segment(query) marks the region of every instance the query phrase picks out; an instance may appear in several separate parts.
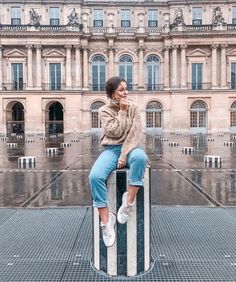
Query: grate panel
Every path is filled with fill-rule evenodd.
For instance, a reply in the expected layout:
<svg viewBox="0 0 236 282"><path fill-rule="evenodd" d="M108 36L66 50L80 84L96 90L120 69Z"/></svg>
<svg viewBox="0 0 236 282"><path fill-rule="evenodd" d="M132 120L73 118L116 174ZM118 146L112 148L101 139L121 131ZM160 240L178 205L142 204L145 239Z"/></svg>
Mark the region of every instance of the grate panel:
<svg viewBox="0 0 236 282"><path fill-rule="evenodd" d="M88 209L87 212L86 216L84 219L78 234L76 242L70 256L70 260L75 261L75 262L81 259L90 259L92 254L92 241L93 237L92 230L92 209Z"/></svg>
<svg viewBox="0 0 236 282"><path fill-rule="evenodd" d="M8 282L12 282L19 281L24 282L28 281L30 282L35 281L39 282L50 281L50 282L55 281L61 281L61 278L66 265L66 261L23 261L15 259L10 262L0 262L0 281Z"/></svg>
<svg viewBox="0 0 236 282"><path fill-rule="evenodd" d="M153 245L158 247L153 249L153 254L156 258L160 257L177 261L191 261L196 260L211 261L220 260L223 264L226 257L233 260L236 259L236 244L234 239L236 230L236 226L229 215L220 208L198 208L194 207L188 208L166 208L152 208L153 221L156 223L152 225L152 235Z"/></svg>
<svg viewBox="0 0 236 282"><path fill-rule="evenodd" d="M81 224L86 212L86 208L82 208L78 209L64 209L30 210L21 210L16 213L6 222L1 225L0 234L0 249L2 250L0 260L11 260L14 256L18 256L22 259L42 261L49 260L63 260L68 259L72 247L74 243Z"/></svg>
<svg viewBox="0 0 236 282"><path fill-rule="evenodd" d="M0 225L2 224L10 218L16 211L17 210L9 209L2 209L1 207L0 212Z"/></svg>
<svg viewBox="0 0 236 282"><path fill-rule="evenodd" d="M236 244L234 238L236 227L234 217L236 209L185 207L152 207L152 255L155 261L153 268L145 274L132 278L123 277L115 278L108 277L95 271L90 264L92 252L92 226L91 222L92 208L84 208L29 210L18 210L5 220L0 226L0 248L1 252L0 265L0 281L8 282L61 281L103 281L141 281L156 282L160 281L167 282L193 282L197 281L212 282L228 282L235 281L236 273Z"/></svg>

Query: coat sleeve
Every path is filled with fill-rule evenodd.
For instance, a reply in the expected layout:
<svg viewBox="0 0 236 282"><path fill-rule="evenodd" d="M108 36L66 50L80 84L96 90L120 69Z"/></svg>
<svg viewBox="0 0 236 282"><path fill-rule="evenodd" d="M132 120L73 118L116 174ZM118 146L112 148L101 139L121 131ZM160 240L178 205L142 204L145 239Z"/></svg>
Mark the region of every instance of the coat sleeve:
<svg viewBox="0 0 236 282"><path fill-rule="evenodd" d="M98 113L100 113L100 116L103 130L105 135L109 137L116 138L120 138L122 135L126 127L126 122L127 112L120 109L117 116L115 116L107 111L102 110Z"/></svg>
<svg viewBox="0 0 236 282"><path fill-rule="evenodd" d="M137 106L136 105L135 111L132 122L132 125L124 142L123 143L121 151L121 156L120 154L119 160L120 160L126 163L127 160L127 156L133 149L137 147L141 144L142 134L142 126L140 112Z"/></svg>

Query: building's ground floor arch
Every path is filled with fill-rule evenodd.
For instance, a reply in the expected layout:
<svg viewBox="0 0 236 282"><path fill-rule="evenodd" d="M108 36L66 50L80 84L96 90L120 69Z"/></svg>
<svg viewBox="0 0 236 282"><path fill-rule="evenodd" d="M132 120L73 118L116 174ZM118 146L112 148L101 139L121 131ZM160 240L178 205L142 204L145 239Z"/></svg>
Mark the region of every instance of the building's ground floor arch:
<svg viewBox="0 0 236 282"><path fill-rule="evenodd" d="M45 134L54 134L63 133L64 131L64 111L63 106L60 102L56 101L50 101L52 102L48 102L45 108Z"/></svg>
<svg viewBox="0 0 236 282"><path fill-rule="evenodd" d="M192 134L199 133L206 134L207 132L207 106L205 102L201 100L196 100L191 104L190 111L190 133L194 133Z"/></svg>
<svg viewBox="0 0 236 282"><path fill-rule="evenodd" d="M91 114L91 130L94 131L100 131L101 129L101 122L99 114L99 108L101 108L104 104L105 106L105 103L101 101L97 101L93 102L90 108Z"/></svg>
<svg viewBox="0 0 236 282"><path fill-rule="evenodd" d="M230 111L230 133L231 133L235 134L236 132L236 101L235 101L231 104Z"/></svg>
<svg viewBox="0 0 236 282"><path fill-rule="evenodd" d="M149 131L162 132L163 118L163 107L161 103L157 101L152 101L148 103L145 110L146 114L146 131Z"/></svg>
<svg viewBox="0 0 236 282"><path fill-rule="evenodd" d="M12 101L6 105L6 130L7 136L11 135L11 133L22 134L24 134L25 130L25 111L24 106L21 102L17 101Z"/></svg>

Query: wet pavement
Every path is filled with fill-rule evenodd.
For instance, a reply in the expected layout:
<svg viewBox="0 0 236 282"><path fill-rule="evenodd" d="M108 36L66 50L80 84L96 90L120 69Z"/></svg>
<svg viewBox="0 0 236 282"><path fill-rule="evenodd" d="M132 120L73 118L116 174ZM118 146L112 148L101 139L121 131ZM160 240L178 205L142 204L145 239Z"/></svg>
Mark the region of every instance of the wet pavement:
<svg viewBox="0 0 236 282"><path fill-rule="evenodd" d="M61 137L52 136L42 140L41 136L33 135L20 139L14 136L7 140L0 139L0 207L28 207L91 206L91 199L88 181L88 176L92 165L102 150L99 144L99 136L95 134L74 134ZM223 145L226 141L236 142L229 134L220 135L216 134L209 136L200 135L188 136L179 133L160 136L156 134L144 134L145 148L148 155L152 171L151 178L152 188L152 205L179 205L212 207L213 206L236 206L236 146ZM222 156L222 164L217 167L206 167L204 161L204 155L217 155ZM23 156L36 156L36 165L18 165L18 158ZM45 153L45 148L59 148L57 155L49 155ZM182 147L191 147L195 148L195 153L190 155L182 152ZM17 147L8 148L7 143L17 143ZM60 143L69 143L67 147L62 148ZM169 142L177 142L177 146L170 146Z"/></svg>
<svg viewBox="0 0 236 282"><path fill-rule="evenodd" d="M0 282L6 282L87 281L129 281L192 282L196 281L225 282L236 281L236 245L235 240L236 224L236 148L233 137L227 134L207 136L186 136L182 134L172 134L161 136L154 134L144 134L145 146L151 168L151 199L152 203L151 218L151 240L152 268L148 272L133 278L124 277L112 278L94 270L92 263L92 219L91 198L88 180L90 168L102 150L99 144L99 135L81 134L79 135L52 136L44 140L39 136L27 136L24 140L12 137L8 140L0 139ZM207 165L204 161L204 155L216 155L222 157L222 164L211 163ZM18 159L24 156L36 157L36 162L32 164L18 164ZM182 147L194 147L194 153L190 155L182 152ZM58 148L55 155L46 153L46 148ZM232 141L232 146L223 143ZM16 143L11 149L9 143ZM63 142L65 147L61 147Z"/></svg>

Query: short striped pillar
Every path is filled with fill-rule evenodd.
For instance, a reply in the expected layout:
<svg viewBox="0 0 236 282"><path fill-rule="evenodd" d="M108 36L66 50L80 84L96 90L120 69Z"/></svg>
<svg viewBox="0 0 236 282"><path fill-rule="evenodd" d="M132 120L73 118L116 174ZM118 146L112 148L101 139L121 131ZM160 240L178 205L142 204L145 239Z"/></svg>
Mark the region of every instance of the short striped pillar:
<svg viewBox="0 0 236 282"><path fill-rule="evenodd" d="M150 192L150 167L147 167L144 177L144 187L140 187L136 199L136 203L132 210L130 218L126 224L119 224L117 221L116 230L116 241L112 247L106 247L103 242L98 209L93 207L93 265L98 271L102 271L111 276L135 276L150 269L151 265L151 253L150 249L151 243L150 237L151 215ZM129 169L121 169L113 172L107 180L107 184L109 203L109 211L117 214L118 210L122 203L122 196L128 187L128 179Z"/></svg>

